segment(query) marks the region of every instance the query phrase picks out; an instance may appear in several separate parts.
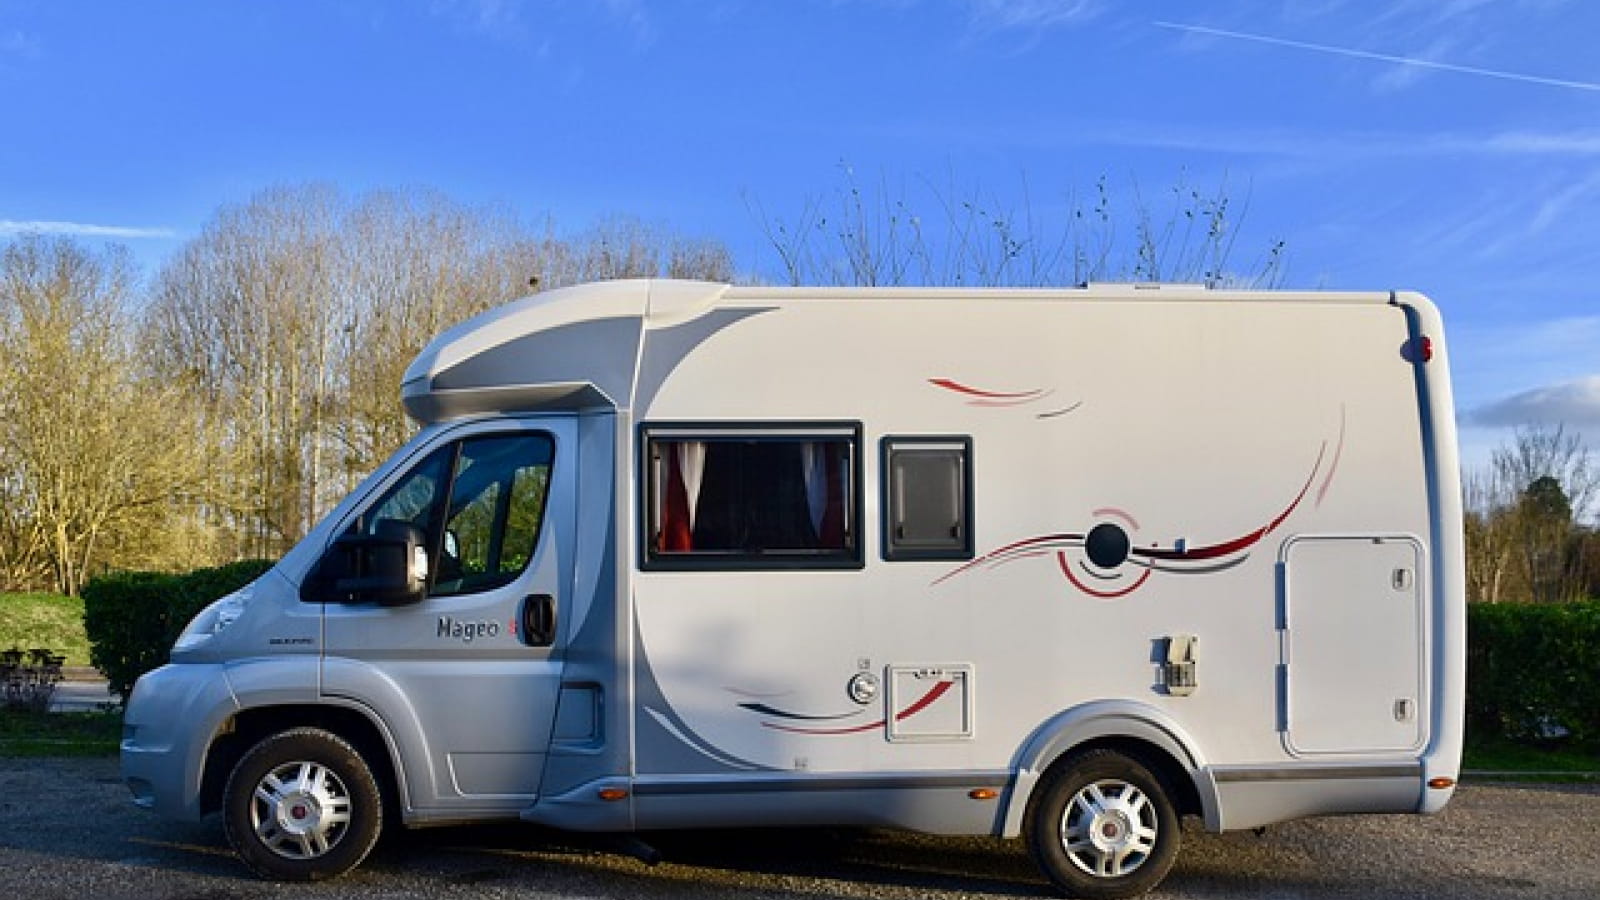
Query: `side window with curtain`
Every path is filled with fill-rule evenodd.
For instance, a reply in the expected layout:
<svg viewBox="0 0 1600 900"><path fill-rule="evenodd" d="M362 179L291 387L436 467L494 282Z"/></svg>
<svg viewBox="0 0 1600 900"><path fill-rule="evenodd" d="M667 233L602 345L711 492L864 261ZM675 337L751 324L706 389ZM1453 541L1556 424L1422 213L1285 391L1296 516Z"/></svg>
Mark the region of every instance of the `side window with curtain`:
<svg viewBox="0 0 1600 900"><path fill-rule="evenodd" d="M692 568L740 568L851 567L860 565L858 471L859 426L808 427L646 427L644 434L644 559L646 566Z"/></svg>
<svg viewBox="0 0 1600 900"><path fill-rule="evenodd" d="M554 449L549 437L542 434L503 434L470 438L435 451L393 487L352 526L351 532L373 534L382 519L401 519L419 527L427 537L430 565L430 597L480 592L508 584L523 572L533 557L544 512Z"/></svg>

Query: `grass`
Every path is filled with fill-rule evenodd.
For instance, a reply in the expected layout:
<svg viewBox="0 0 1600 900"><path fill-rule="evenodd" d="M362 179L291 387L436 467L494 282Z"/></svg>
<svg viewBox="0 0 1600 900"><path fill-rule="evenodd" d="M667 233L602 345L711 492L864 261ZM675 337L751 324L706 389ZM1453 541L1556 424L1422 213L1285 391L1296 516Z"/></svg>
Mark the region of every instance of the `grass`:
<svg viewBox="0 0 1600 900"><path fill-rule="evenodd" d="M41 713L0 707L0 756L36 758L41 757L76 757L109 756L117 753L121 735L121 712L117 710L65 713Z"/></svg>
<svg viewBox="0 0 1600 900"><path fill-rule="evenodd" d="M1531 772L1542 780L1592 780L1600 770L1600 747L1586 747L1563 742L1527 744L1499 740L1495 741L1470 741L1466 747L1462 764L1464 770L1495 773L1488 778L1520 778Z"/></svg>
<svg viewBox="0 0 1600 900"><path fill-rule="evenodd" d="M24 650L44 648L65 656L68 666L89 666L89 644L83 625L84 605L82 599L44 593L0 594L0 651L13 647Z"/></svg>

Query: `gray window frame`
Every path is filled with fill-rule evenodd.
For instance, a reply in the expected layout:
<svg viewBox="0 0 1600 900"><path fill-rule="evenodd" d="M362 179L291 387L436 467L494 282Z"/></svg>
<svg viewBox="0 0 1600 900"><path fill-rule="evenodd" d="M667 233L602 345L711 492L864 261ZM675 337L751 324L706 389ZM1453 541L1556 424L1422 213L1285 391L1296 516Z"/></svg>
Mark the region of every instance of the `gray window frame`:
<svg viewBox="0 0 1600 900"><path fill-rule="evenodd" d="M643 422L637 427L637 561L641 571L727 571L858 570L864 568L866 524L863 519L863 500L866 490L863 467L863 430L860 421L747 421L715 422ZM846 474L848 478L844 508L847 547L834 551L816 552L773 550L760 552L698 551L666 553L653 549L654 525L659 520L659 466L653 455L656 441L751 442L803 443L809 441L835 441L847 444Z"/></svg>
<svg viewBox="0 0 1600 900"><path fill-rule="evenodd" d="M880 440L881 524L881 555L884 560L893 562L937 560L971 560L975 554L975 534L973 456L973 441L969 435L886 435ZM893 456L901 450L926 452L930 450L949 449L959 460L961 464L959 494L961 506L958 523L961 534L948 546L933 547L901 546L897 539L896 500L898 484Z"/></svg>

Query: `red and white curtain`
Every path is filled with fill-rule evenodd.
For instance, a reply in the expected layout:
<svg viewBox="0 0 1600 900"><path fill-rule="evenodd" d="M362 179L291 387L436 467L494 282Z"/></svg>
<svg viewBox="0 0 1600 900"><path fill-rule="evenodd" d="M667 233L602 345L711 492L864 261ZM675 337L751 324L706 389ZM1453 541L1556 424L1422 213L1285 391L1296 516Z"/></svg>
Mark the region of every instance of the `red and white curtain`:
<svg viewBox="0 0 1600 900"><path fill-rule="evenodd" d="M699 441L680 441L666 444L664 463L666 487L662 501L659 552L687 552L693 550L693 533L706 460L706 443Z"/></svg>
<svg viewBox="0 0 1600 900"><path fill-rule="evenodd" d="M842 548L844 544L844 507L843 454L837 452L837 445L823 442L808 442L802 445L802 462L808 513L820 547L829 549Z"/></svg>

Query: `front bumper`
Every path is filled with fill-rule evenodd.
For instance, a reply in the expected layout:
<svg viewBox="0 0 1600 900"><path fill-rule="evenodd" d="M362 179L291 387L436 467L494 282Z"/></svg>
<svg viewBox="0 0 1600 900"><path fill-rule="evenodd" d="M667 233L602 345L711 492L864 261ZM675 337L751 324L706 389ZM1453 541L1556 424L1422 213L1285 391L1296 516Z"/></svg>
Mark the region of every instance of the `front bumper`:
<svg viewBox="0 0 1600 900"><path fill-rule="evenodd" d="M200 793L207 751L213 739L239 707L221 664L170 664L143 675L136 684L126 707L120 753L122 777L132 792L135 804L167 818L192 821L202 817Z"/></svg>

